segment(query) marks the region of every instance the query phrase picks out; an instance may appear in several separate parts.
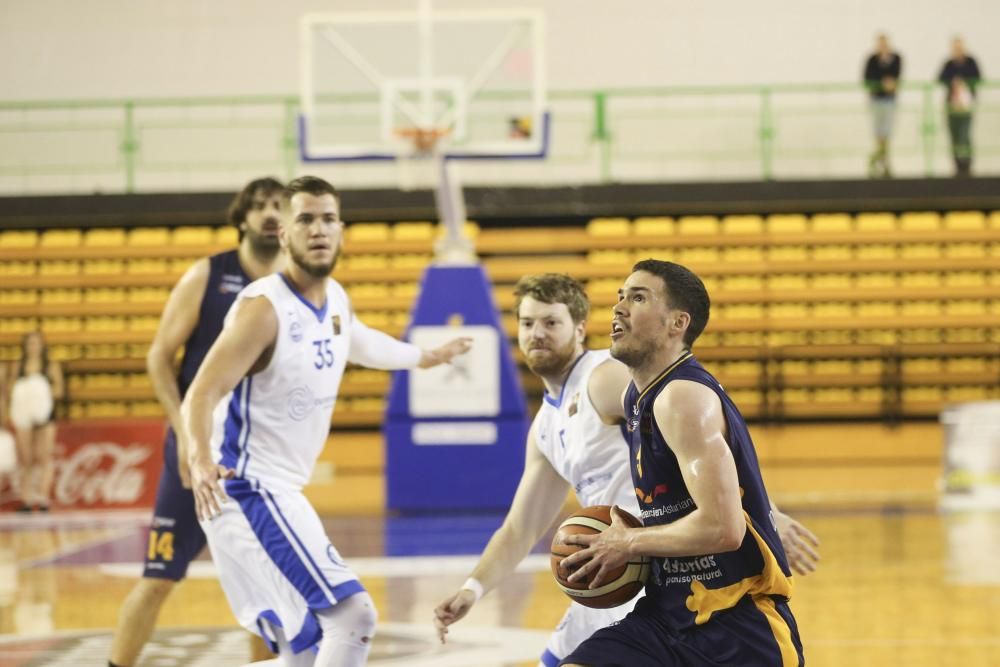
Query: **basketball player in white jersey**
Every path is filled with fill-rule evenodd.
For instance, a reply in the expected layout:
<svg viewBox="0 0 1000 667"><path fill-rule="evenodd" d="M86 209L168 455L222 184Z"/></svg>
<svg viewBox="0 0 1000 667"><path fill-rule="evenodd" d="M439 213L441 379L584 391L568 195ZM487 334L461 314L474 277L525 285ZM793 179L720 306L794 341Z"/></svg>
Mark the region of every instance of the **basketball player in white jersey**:
<svg viewBox="0 0 1000 667"><path fill-rule="evenodd" d="M340 218L340 200L332 185L315 177L302 177L285 188L280 237L289 259L286 270L253 282L242 291L228 313L226 324L189 388L182 407L183 424L189 437L191 477L198 513L231 608L241 625L263 637L279 656L269 664L309 667L356 667L366 664L377 614L372 599L328 539L318 516L302 493L327 438L331 418L346 362L382 369L427 368L447 361L469 349L470 339L460 338L429 352L368 328L358 319L343 288L329 276L339 254L344 226Z"/></svg>
<svg viewBox="0 0 1000 667"><path fill-rule="evenodd" d="M435 608L435 622L441 642L445 642L448 626L464 617L480 597L506 579L559 516L569 487L573 488L580 506L618 505L637 517L640 513L629 470L628 449L620 425L624 417L622 395L631 378L625 365L611 358L607 350L595 351L584 348L585 328L590 305L581 283L560 273L522 277L515 289L519 344L529 369L541 378L545 387L543 402L528 432L525 468L508 515L490 541L465 585ZM572 602L540 658L539 666L554 667L593 632L625 617L639 598L612 609L592 609ZM802 525L773 507L781 538L792 566L802 574L815 569L817 538Z"/></svg>

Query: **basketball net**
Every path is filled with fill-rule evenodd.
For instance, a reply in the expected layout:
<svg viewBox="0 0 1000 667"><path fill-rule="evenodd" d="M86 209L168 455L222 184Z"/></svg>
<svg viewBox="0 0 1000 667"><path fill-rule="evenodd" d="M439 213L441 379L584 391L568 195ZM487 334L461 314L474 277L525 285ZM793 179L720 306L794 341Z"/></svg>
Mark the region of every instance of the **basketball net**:
<svg viewBox="0 0 1000 667"><path fill-rule="evenodd" d="M472 241L465 235L466 214L461 184L443 151L443 141L450 133L449 129L412 127L396 129L395 134L401 145L397 159L399 188L403 190L432 189L435 194L435 201L440 223L445 233L436 241L434 262L438 264L459 265L477 264L477 259Z"/></svg>

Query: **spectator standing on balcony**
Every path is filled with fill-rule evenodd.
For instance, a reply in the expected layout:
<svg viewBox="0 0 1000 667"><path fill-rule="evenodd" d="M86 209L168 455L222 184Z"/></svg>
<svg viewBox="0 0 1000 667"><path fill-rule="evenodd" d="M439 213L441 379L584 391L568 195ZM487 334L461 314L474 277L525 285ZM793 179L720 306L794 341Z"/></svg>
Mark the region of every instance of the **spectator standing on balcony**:
<svg viewBox="0 0 1000 667"><path fill-rule="evenodd" d="M180 403L208 351L222 329L224 316L244 286L256 279L274 273L284 266L278 235L283 184L272 177L253 180L236 195L227 212L228 221L239 229L239 247L200 259L181 277L169 296L147 358L147 368L158 399L169 423L164 445L164 464L159 483L142 576L120 606L118 624L111 644L110 667L133 667L154 629L158 614L175 585L186 576L188 565L206 545L206 538L197 520L194 497L190 488L185 442L175 436L180 432ZM257 660L271 656L265 644L255 637L251 641L251 656ZM184 351L179 370L174 362L182 347Z"/></svg>
<svg viewBox="0 0 1000 667"><path fill-rule="evenodd" d="M869 177L891 177L889 161L889 146L896 106L896 95L902 68L902 57L892 50L887 35L882 33L877 36L875 52L871 54L867 60L864 71L864 82L870 94L876 147L869 160Z"/></svg>
<svg viewBox="0 0 1000 667"><path fill-rule="evenodd" d="M939 75L939 80L946 88L946 111L954 161L956 169L956 176L966 177L971 175L972 152L971 131L976 91L981 75L976 59L966 53L964 42L961 37L956 36L952 42L951 57L944 65Z"/></svg>
<svg viewBox="0 0 1000 667"><path fill-rule="evenodd" d="M2 400L9 403L8 416L14 428L19 470L18 478L19 490L22 501L18 512L48 511L54 474L53 452L55 441L55 402L63 397L64 385L61 364L49 359L48 348L41 332L30 332L22 338L21 359L14 363L0 380Z"/></svg>

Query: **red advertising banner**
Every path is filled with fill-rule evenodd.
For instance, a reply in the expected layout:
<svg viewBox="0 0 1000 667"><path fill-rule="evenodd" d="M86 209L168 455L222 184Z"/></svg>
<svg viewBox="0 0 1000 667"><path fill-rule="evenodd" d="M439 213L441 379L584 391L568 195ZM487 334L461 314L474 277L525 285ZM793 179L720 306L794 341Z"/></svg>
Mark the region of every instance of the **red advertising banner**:
<svg viewBox="0 0 1000 667"><path fill-rule="evenodd" d="M103 420L79 420L58 423L55 452L55 477L52 490L53 509L147 508L153 505L163 460L164 421L160 419ZM0 506L6 509L16 506L19 502L13 480L0 478Z"/></svg>

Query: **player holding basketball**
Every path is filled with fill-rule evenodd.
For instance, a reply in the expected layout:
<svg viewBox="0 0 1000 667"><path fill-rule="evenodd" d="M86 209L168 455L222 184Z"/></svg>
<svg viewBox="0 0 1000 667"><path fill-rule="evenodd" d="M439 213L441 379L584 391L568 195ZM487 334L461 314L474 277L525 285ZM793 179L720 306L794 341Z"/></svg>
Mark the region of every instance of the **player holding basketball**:
<svg viewBox="0 0 1000 667"><path fill-rule="evenodd" d="M284 272L256 281L243 290L227 318L227 323L194 380L182 405L183 424L190 438L192 480L197 509L232 610L242 626L263 636L280 656L270 664L328 667L355 667L365 664L375 629L376 613L374 602L326 536L320 518L302 493L328 436L330 421L346 362L382 369L426 368L447 362L468 350L470 339L459 338L429 352L366 327L356 316L343 288L329 277L339 254L343 232L339 196L329 183L314 177L301 177L285 188L280 238L290 260ZM225 478L225 495L218 484Z"/></svg>
<svg viewBox="0 0 1000 667"><path fill-rule="evenodd" d="M638 517L639 507L628 471L628 450L622 428L624 414L621 397L630 380L627 367L611 358L608 351L587 350L583 345L589 302L580 282L559 273L523 277L515 289L520 348L531 371L544 380L545 397L527 437L525 469L506 520L491 540L464 587L446 599L435 609L435 624L443 642L449 626L464 617L482 594L500 584L544 534L561 511L570 484L581 506L618 504ZM592 609L572 602L541 657L540 665L551 667L597 630L621 619L635 604L631 602L612 609ZM810 531L775 509L775 517L782 527L787 549L796 553L803 573L813 570L818 556L806 540L818 543Z"/></svg>
<svg viewBox="0 0 1000 667"><path fill-rule="evenodd" d="M658 260L638 262L620 290L613 317L611 355L628 366L632 381L624 396L633 484L637 488L644 527L629 529L616 509L611 526L599 535L571 535L565 541L585 547L562 560L563 567L576 570L570 581L583 581L592 576L590 589L602 585L606 572L641 554L653 559L646 594L622 621L595 633L559 664L565 667L659 667L678 665L790 666L805 664L797 627L787 602L792 590L789 568L772 518L754 447L743 418L718 382L695 359L690 349L708 322L710 299L701 279L683 266Z"/></svg>
<svg viewBox="0 0 1000 667"><path fill-rule="evenodd" d="M284 264L278 238L278 224L283 184L272 178L261 178L247 184L230 205L227 217L240 230L239 248L200 259L183 275L171 292L161 317L159 327L147 356L147 369L158 399L166 414L169 424L164 445L164 464L158 486L143 575L123 602L112 644L109 666L114 667L133 667L152 632L161 608L177 582L184 578L189 565L207 543L197 520L194 498L191 492L184 443L175 436L181 432L180 403L208 350L221 331L224 317L239 291L253 280L279 270ZM268 657L267 649L259 641L251 644L255 657ZM174 367L175 356L183 346L184 354L178 373Z"/></svg>

